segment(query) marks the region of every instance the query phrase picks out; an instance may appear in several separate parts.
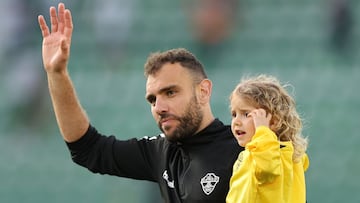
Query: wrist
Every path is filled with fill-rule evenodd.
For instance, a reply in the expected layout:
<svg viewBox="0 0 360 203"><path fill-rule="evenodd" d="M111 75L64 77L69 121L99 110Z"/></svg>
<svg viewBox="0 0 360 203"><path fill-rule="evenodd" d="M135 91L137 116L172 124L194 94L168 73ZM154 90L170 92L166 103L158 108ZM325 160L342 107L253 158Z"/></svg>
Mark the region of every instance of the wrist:
<svg viewBox="0 0 360 203"><path fill-rule="evenodd" d="M67 70L65 67L64 69L52 70L46 70L46 73L48 77L49 77L56 76L54 77L61 76L67 76L69 75Z"/></svg>

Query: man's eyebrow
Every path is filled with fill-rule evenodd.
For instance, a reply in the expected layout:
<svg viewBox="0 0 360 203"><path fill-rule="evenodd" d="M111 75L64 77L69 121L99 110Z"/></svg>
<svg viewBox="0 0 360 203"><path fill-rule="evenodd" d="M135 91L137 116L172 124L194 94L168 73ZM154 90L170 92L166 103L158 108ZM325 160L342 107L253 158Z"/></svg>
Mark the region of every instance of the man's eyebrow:
<svg viewBox="0 0 360 203"><path fill-rule="evenodd" d="M165 87L164 87L160 89L160 90L156 93L161 94L170 90L172 90L178 87L176 86L178 85L170 85ZM145 96L146 100L150 102L151 101L155 99L157 97L153 94L149 94Z"/></svg>
<svg viewBox="0 0 360 203"><path fill-rule="evenodd" d="M177 87L177 85L170 85L166 87L160 89L159 92L160 94L164 92L166 92L170 90L176 89Z"/></svg>

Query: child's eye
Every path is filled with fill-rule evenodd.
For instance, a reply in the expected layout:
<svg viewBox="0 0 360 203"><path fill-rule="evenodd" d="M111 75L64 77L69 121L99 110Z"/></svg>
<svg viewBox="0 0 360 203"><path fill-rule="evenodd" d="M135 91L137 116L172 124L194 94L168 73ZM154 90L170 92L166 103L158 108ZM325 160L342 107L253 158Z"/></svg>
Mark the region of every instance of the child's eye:
<svg viewBox="0 0 360 203"><path fill-rule="evenodd" d="M246 112L242 113L243 118L248 118L249 114L249 112Z"/></svg>
<svg viewBox="0 0 360 203"><path fill-rule="evenodd" d="M231 116L234 118L235 118L237 114L235 113L237 112L231 112Z"/></svg>

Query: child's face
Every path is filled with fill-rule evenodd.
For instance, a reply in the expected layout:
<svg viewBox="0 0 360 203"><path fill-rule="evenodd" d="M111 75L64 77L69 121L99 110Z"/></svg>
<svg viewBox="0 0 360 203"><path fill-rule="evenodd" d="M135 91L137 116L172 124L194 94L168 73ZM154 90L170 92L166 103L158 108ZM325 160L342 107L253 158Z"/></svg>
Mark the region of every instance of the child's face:
<svg viewBox="0 0 360 203"><path fill-rule="evenodd" d="M252 138L255 133L257 127L262 126L267 127L271 129L271 125L270 124L272 116L270 113L266 112L266 110L262 108L258 108L253 105L249 102L238 95L234 95L231 100L231 109L232 119L231 126L232 132L239 144L241 146L245 147L246 144L250 142Z"/></svg>
<svg viewBox="0 0 360 203"><path fill-rule="evenodd" d="M245 147L246 144L251 141L252 138L255 133L255 127L253 119L249 114L256 108L254 106L249 104L248 102L237 95L233 95L233 96L230 102L232 119L231 124L231 129L233 134L237 141L240 146Z"/></svg>

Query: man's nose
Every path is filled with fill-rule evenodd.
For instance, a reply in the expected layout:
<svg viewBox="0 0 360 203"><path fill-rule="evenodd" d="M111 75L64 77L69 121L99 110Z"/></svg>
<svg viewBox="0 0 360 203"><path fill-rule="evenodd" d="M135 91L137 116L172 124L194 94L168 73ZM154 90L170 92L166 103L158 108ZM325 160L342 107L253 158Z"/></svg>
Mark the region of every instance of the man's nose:
<svg viewBox="0 0 360 203"><path fill-rule="evenodd" d="M155 112L159 114L163 113L168 111L168 107L167 103L163 100L159 98L158 98L155 103L154 108Z"/></svg>

